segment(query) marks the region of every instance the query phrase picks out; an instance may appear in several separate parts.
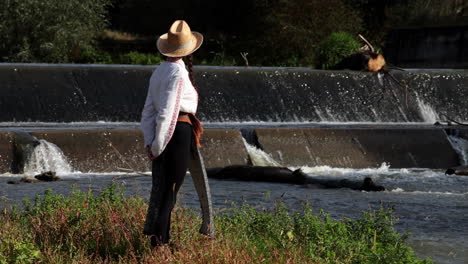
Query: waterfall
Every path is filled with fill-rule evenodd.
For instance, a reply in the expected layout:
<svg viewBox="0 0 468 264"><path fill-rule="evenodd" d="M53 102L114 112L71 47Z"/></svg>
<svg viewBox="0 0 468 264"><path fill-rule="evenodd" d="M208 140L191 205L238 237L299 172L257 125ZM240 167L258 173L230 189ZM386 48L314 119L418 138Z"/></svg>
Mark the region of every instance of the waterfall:
<svg viewBox="0 0 468 264"><path fill-rule="evenodd" d="M252 165L257 166L276 166L281 167L281 165L276 161L268 154L266 153L262 150L256 147L251 145L243 138L243 141L251 161L252 161Z"/></svg>
<svg viewBox="0 0 468 264"><path fill-rule="evenodd" d="M437 113L431 106L432 105L427 104L417 96L416 97L416 98L419 110L422 118L425 123L429 123L433 124L440 119L438 114Z"/></svg>
<svg viewBox="0 0 468 264"><path fill-rule="evenodd" d="M450 135L451 136L448 136L449 141L451 144L453 148L457 153L459 156L461 166L462 165L468 165L468 141L462 138Z"/></svg>
<svg viewBox="0 0 468 264"><path fill-rule="evenodd" d="M49 171L53 171L59 174L64 174L71 173L72 169L65 156L59 147L54 144L49 142L45 140L39 140L40 144L36 146L31 156L25 165L24 170L24 174L29 175L36 175L45 172Z"/></svg>

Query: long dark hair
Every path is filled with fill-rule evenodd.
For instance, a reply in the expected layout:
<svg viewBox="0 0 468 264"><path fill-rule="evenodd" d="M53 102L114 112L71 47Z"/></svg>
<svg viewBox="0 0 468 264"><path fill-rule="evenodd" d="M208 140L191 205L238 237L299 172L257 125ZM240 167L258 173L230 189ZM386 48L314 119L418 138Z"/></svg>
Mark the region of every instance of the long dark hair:
<svg viewBox="0 0 468 264"><path fill-rule="evenodd" d="M197 92L198 94L198 90L197 87L195 83L193 67L193 55L191 54L189 55L188 55L183 58L187 67L189 75L189 78L192 84Z"/></svg>
<svg viewBox="0 0 468 264"><path fill-rule="evenodd" d="M188 74L189 78L193 86L197 92L198 94L198 90L196 85L195 82L193 67L193 55L191 54L183 57L182 58L187 66ZM171 57L163 56L163 57L165 61L169 61L172 59L177 59L179 58Z"/></svg>

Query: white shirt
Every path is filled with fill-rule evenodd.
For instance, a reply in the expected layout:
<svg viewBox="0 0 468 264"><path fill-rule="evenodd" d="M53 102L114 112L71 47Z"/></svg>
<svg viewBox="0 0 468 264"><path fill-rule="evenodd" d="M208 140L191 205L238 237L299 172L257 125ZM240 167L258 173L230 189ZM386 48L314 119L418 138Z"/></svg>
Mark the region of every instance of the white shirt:
<svg viewBox="0 0 468 264"><path fill-rule="evenodd" d="M162 153L173 135L178 118L179 112L185 112L195 114L198 106L198 95L189 78L188 72L182 59L175 62L166 61L160 64L153 73L150 79L147 95L141 118L141 126L144 136L144 142L145 146L150 145L153 156L157 157Z"/></svg>

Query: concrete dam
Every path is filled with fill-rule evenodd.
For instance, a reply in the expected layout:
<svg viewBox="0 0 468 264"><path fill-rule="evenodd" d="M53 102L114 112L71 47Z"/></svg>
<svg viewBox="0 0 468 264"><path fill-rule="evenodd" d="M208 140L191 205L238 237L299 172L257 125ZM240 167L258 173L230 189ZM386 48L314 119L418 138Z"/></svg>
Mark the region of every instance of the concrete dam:
<svg viewBox="0 0 468 264"><path fill-rule="evenodd" d="M326 166L357 168L379 167L384 161L394 168L446 168L463 164L464 147L450 139L468 140L468 129L456 123L468 120L468 72L460 70L417 70L393 71L391 75L348 71L327 71L302 68L213 67L194 67L201 100L197 114L206 127L201 150L205 158L207 167L218 167L253 163L246 149L246 143L262 150L283 166ZM143 140L138 125L146 94L149 77L156 66L13 64L0 64L0 173L17 171L18 148L16 140L18 131L25 132L58 145L76 171L111 172L123 168L135 171L148 171L149 165L143 147Z"/></svg>

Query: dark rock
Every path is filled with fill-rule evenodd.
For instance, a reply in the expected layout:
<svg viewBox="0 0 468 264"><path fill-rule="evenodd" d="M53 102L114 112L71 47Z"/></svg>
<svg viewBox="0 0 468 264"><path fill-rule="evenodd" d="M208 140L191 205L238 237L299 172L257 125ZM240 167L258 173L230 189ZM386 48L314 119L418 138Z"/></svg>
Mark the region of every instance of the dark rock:
<svg viewBox="0 0 468 264"><path fill-rule="evenodd" d="M370 191L385 191L385 187L378 185L376 185L370 177L366 177L362 185L359 190Z"/></svg>
<svg viewBox="0 0 468 264"><path fill-rule="evenodd" d="M366 177L363 181L354 181L346 179L320 179L309 177L307 181L308 184L314 184L319 185L326 188L347 188L355 190L364 191L383 191L386 189L382 186L376 185L370 177Z"/></svg>
<svg viewBox="0 0 468 264"><path fill-rule="evenodd" d="M445 173L445 174L449 175L453 175L453 174L457 175L468 176L468 166L464 165L465 166L460 166L448 168Z"/></svg>
<svg viewBox="0 0 468 264"><path fill-rule="evenodd" d="M310 177L300 169L295 170L293 171L288 168L282 167L266 167L242 165L238 165L234 166L230 166L222 168L215 168L207 169L208 177L223 180L255 181L298 184L302 185L305 184L317 185L326 188L349 188L354 190L373 191L385 191L384 187L375 184L370 177L366 177L363 181L353 181L346 179L321 179Z"/></svg>
<svg viewBox="0 0 468 264"><path fill-rule="evenodd" d="M11 168L13 173L22 173L25 165L31 156L36 146L40 144L39 140L30 134L22 131L15 131L13 137L13 160Z"/></svg>
<svg viewBox="0 0 468 264"><path fill-rule="evenodd" d="M17 181L13 181L11 180L6 182L8 183L6 184L18 184L21 182Z"/></svg>
<svg viewBox="0 0 468 264"><path fill-rule="evenodd" d="M304 184L306 179L307 175L303 173L300 169L293 171L287 168L283 167L279 167L265 166L266 167L243 165L234 165L221 168L213 168L207 170L208 177L217 179L228 180L252 181L273 182L281 183Z"/></svg>
<svg viewBox="0 0 468 264"><path fill-rule="evenodd" d="M39 181L38 179L30 177L24 177L18 182L21 183L34 183Z"/></svg>
<svg viewBox="0 0 468 264"><path fill-rule="evenodd" d="M32 177L24 176L26 177L22 177L19 181L14 181L12 180L7 182L7 184L14 184L31 183L38 182L39 180Z"/></svg>
<svg viewBox="0 0 468 264"><path fill-rule="evenodd" d="M57 175L56 177L56 173L51 171L47 171L49 172L45 172L38 175L34 176L34 178L40 181L45 181L49 182L52 181L56 181L60 179Z"/></svg>

